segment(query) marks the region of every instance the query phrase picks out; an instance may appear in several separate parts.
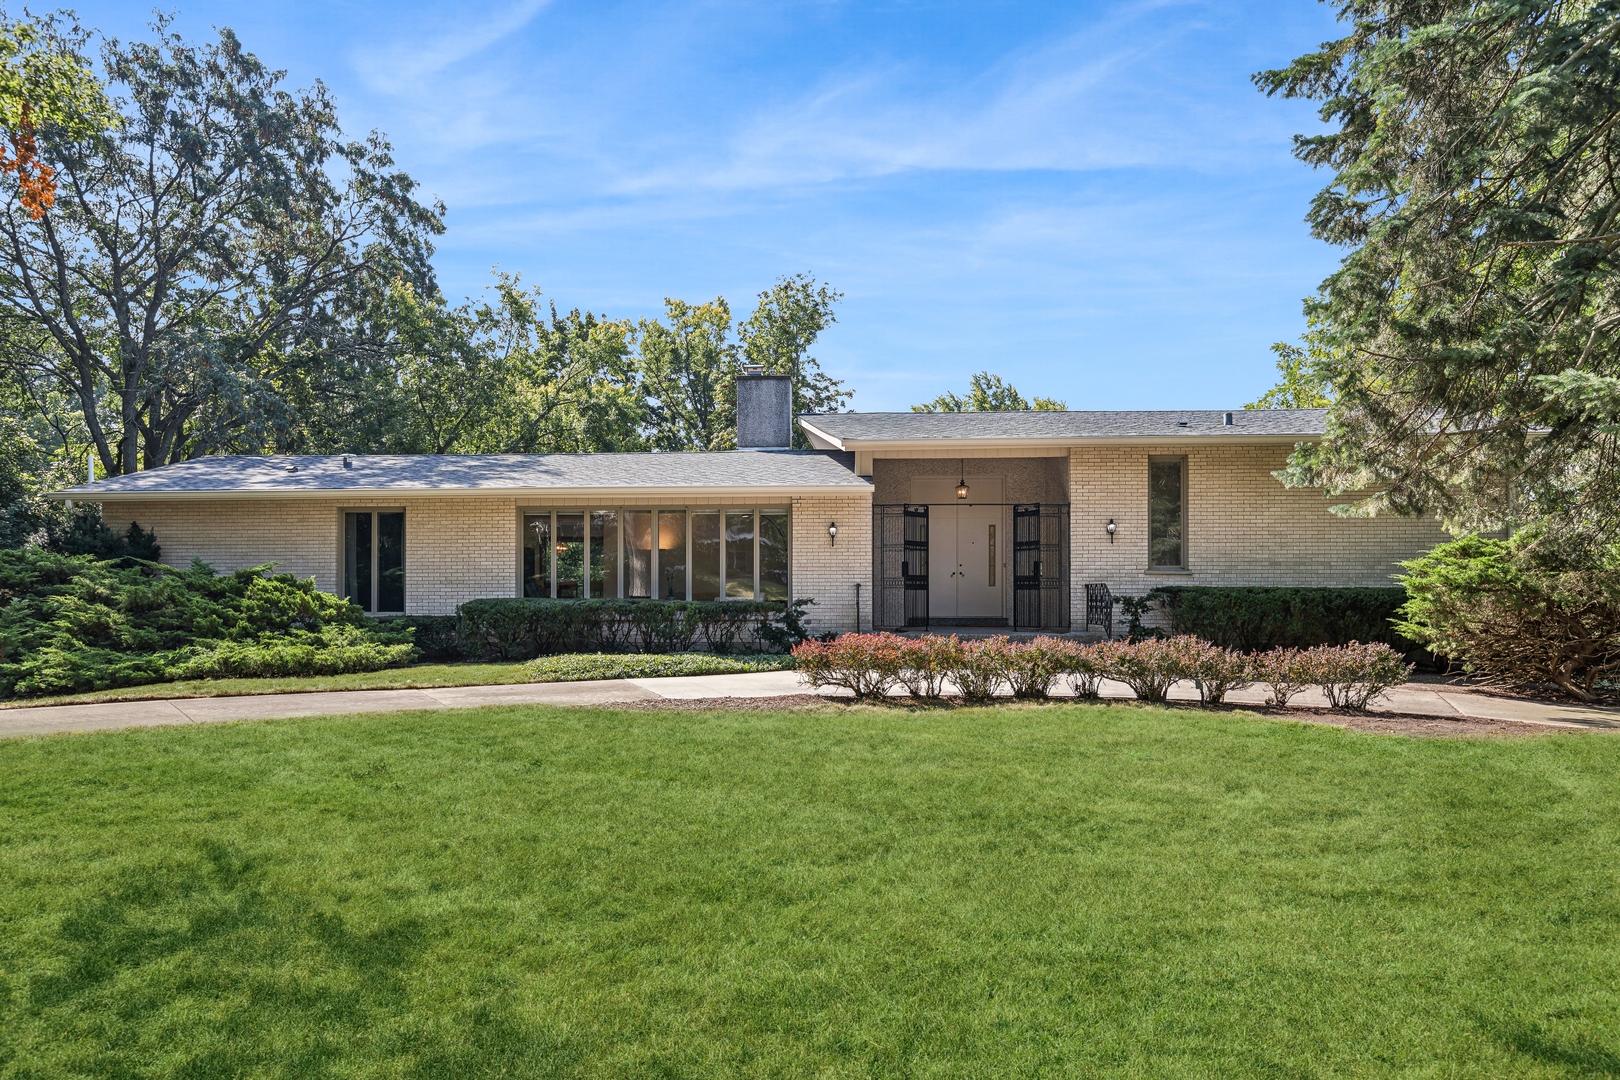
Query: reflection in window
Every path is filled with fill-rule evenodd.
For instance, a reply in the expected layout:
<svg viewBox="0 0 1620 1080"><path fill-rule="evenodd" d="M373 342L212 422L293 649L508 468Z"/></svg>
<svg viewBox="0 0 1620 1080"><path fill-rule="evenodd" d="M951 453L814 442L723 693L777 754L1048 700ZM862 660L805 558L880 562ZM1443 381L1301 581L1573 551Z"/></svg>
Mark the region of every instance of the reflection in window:
<svg viewBox="0 0 1620 1080"><path fill-rule="evenodd" d="M372 610L372 528L373 514L369 512L345 513L345 574L344 597L368 612Z"/></svg>
<svg viewBox="0 0 1620 1080"><path fill-rule="evenodd" d="M625 559L625 593L627 597L644 598L652 596L652 542L653 516L650 511L625 511L624 539Z"/></svg>
<svg viewBox="0 0 1620 1080"><path fill-rule="evenodd" d="M720 595L721 567L720 511L693 511L692 516L692 599L701 601L716 600Z"/></svg>
<svg viewBox="0 0 1620 1080"><path fill-rule="evenodd" d="M788 588L789 554L788 513L784 510L761 510L759 516L759 564L760 598L769 601L786 601L789 594Z"/></svg>
<svg viewBox="0 0 1620 1080"><path fill-rule="evenodd" d="M597 598L615 598L619 595L618 586L618 516L616 511L592 511L590 530L590 596Z"/></svg>
<svg viewBox="0 0 1620 1080"><path fill-rule="evenodd" d="M403 612L405 608L404 581L405 574L404 561L405 553L404 512L377 514L377 610L381 612Z"/></svg>
<svg viewBox="0 0 1620 1080"><path fill-rule="evenodd" d="M660 596L667 600L687 600L686 561L686 516L684 510L658 511L659 546L658 571L660 582Z"/></svg>
<svg viewBox="0 0 1620 1080"><path fill-rule="evenodd" d="M556 517L556 536L554 546L556 554L556 597L566 599L577 599L585 597L585 519L583 513L559 513Z"/></svg>
<svg viewBox="0 0 1620 1080"><path fill-rule="evenodd" d="M1184 482L1184 458L1150 459L1149 566L1156 568L1181 568L1185 566L1184 522L1185 497Z"/></svg>
<svg viewBox="0 0 1620 1080"><path fill-rule="evenodd" d="M343 595L368 613L403 613L405 609L405 514L401 512L356 511L344 513L343 536Z"/></svg>
<svg viewBox="0 0 1620 1080"><path fill-rule="evenodd" d="M549 514L525 516L523 562L523 596L533 598L551 597L551 522Z"/></svg>
<svg viewBox="0 0 1620 1080"><path fill-rule="evenodd" d="M726 511L725 564L725 597L730 598L753 599L755 595L754 566L754 512L750 510Z"/></svg>

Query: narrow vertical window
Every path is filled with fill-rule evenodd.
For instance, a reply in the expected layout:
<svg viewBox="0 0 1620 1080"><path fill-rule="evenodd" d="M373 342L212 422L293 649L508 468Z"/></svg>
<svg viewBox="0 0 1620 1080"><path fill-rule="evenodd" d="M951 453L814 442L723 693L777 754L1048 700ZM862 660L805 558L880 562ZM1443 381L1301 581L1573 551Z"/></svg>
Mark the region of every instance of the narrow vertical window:
<svg viewBox="0 0 1620 1080"><path fill-rule="evenodd" d="M559 513L556 518L556 538L553 546L556 554L556 597L566 599L579 599L585 596L586 583L585 576L585 516L581 513Z"/></svg>
<svg viewBox="0 0 1620 1080"><path fill-rule="evenodd" d="M618 516L617 511L593 511L590 516L590 596L596 598L616 598L619 594L619 571Z"/></svg>
<svg viewBox="0 0 1620 1080"><path fill-rule="evenodd" d="M667 600L687 600L687 549L686 514L684 510L658 511L658 531L660 596Z"/></svg>
<svg viewBox="0 0 1620 1080"><path fill-rule="evenodd" d="M785 602L789 597L789 518L786 510L761 510L759 516L759 563L760 599Z"/></svg>
<svg viewBox="0 0 1620 1080"><path fill-rule="evenodd" d="M405 513L398 511L352 511L343 514L342 586L344 597L370 614L395 614L405 612Z"/></svg>
<svg viewBox="0 0 1620 1080"><path fill-rule="evenodd" d="M997 527L993 523L988 525L988 585L993 588L996 584L996 537Z"/></svg>
<svg viewBox="0 0 1620 1080"><path fill-rule="evenodd" d="M376 611L402 614L405 609L405 514L401 512L377 513L377 553L376 558L377 572Z"/></svg>
<svg viewBox="0 0 1620 1080"><path fill-rule="evenodd" d="M373 610L372 597L372 557L373 543L372 532L373 514L369 512L351 512L345 514L345 574L344 597L368 612Z"/></svg>
<svg viewBox="0 0 1620 1080"><path fill-rule="evenodd" d="M524 563L523 596L531 598L548 598L552 595L551 584L552 579L551 568L551 515L547 514L525 516L523 557Z"/></svg>
<svg viewBox="0 0 1620 1080"><path fill-rule="evenodd" d="M721 568L721 545L720 512L699 510L692 513L692 599L702 601L717 600L720 596Z"/></svg>
<svg viewBox="0 0 1620 1080"><path fill-rule="evenodd" d="M753 599L755 595L755 553L754 512L750 510L732 511L725 513L725 597L737 599Z"/></svg>
<svg viewBox="0 0 1620 1080"><path fill-rule="evenodd" d="M652 564L653 536L653 515L649 511L625 511L624 538L625 560L625 596L635 598L646 598L653 595Z"/></svg>
<svg viewBox="0 0 1620 1080"><path fill-rule="evenodd" d="M1149 464L1149 568L1180 569L1186 566L1185 521L1185 458L1151 458Z"/></svg>

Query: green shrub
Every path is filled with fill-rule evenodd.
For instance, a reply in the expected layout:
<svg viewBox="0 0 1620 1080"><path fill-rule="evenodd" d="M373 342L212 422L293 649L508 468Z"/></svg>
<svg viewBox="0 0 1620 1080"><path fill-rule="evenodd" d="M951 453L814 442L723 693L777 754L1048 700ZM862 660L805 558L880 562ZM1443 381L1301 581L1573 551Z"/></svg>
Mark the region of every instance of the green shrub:
<svg viewBox="0 0 1620 1080"><path fill-rule="evenodd" d="M169 666L168 679L251 678L334 675L374 671L409 663L417 656L410 642L384 643L358 627L328 627L319 632L295 631L279 635L266 635L252 642L228 641L205 647Z"/></svg>
<svg viewBox="0 0 1620 1080"><path fill-rule="evenodd" d="M788 604L755 601L571 600L497 598L471 601L460 606L457 641L462 654L473 660L527 659L555 653L642 651L653 653L689 651L700 635L714 652L760 652L792 642L794 619L801 617L805 600Z"/></svg>
<svg viewBox="0 0 1620 1080"><path fill-rule="evenodd" d="M689 652L668 654L626 654L578 653L553 655L532 660L523 668L533 682L556 682L727 674L792 669L792 657L777 654L725 655Z"/></svg>
<svg viewBox="0 0 1620 1080"><path fill-rule="evenodd" d="M464 659L459 642L459 620L457 615L424 616L420 615L374 617L371 624L382 634L397 634L410 633L410 640L417 650L418 659L425 661L450 662Z"/></svg>
<svg viewBox="0 0 1620 1080"><path fill-rule="evenodd" d="M1402 609L1402 631L1435 650L1460 660L1465 669L1501 685L1532 687L1551 685L1582 701L1596 700L1620 678L1620 554L1591 545L1580 562L1557 550L1544 550L1534 529L1526 529L1505 541L1469 535L1442 545L1406 564L1404 583L1411 597Z"/></svg>
<svg viewBox="0 0 1620 1080"><path fill-rule="evenodd" d="M1351 642L1383 642L1405 653L1415 648L1414 642L1403 637L1393 624L1408 592L1401 588L1348 588L1167 586L1151 591L1169 617L1172 634L1194 635L1224 647L1252 653L1280 647L1306 648L1318 645L1339 645Z"/></svg>
<svg viewBox="0 0 1620 1080"><path fill-rule="evenodd" d="M163 681L188 664L204 664L202 657L222 650L246 662L252 650L274 650L282 645L313 648L311 641L341 629L347 664L399 663L412 651L408 636L379 634L356 605L315 589L311 581L271 574L268 566L221 575L200 563L181 571L127 556L112 560L63 555L35 548L0 550L0 696L8 697L88 691ZM316 663L295 652L263 664Z"/></svg>

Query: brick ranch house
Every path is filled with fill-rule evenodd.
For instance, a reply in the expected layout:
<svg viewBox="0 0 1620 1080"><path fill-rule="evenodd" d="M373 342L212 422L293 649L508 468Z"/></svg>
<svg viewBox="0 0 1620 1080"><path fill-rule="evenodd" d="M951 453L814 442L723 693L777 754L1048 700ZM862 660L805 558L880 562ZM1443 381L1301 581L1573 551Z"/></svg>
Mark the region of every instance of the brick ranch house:
<svg viewBox="0 0 1620 1080"><path fill-rule="evenodd" d="M965 625L1065 631L1086 626L1085 583L1106 583L1115 594L1139 594L1161 584L1387 586L1400 563L1447 538L1434 519L1338 518L1320 492L1286 489L1273 477L1295 444L1322 435L1322 410L969 413L844 413L798 417L814 450L791 450L791 392L786 378L749 372L738 379L738 451L677 453L454 456L215 456L106 479L55 493L58 498L100 503L106 523L121 530L134 521L155 533L166 562L184 567L197 557L221 571L271 563L378 613L446 614L472 598L515 597L811 598L810 620L817 630Z"/></svg>

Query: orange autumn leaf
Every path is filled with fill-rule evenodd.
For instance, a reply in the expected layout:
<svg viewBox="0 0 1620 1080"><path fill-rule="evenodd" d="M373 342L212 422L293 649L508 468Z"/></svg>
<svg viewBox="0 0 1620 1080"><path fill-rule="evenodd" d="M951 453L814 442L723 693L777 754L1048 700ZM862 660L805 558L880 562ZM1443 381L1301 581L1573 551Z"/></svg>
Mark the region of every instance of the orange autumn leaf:
<svg viewBox="0 0 1620 1080"><path fill-rule="evenodd" d="M38 157L35 128L30 115L30 106L26 102L22 104L20 118L16 131L10 134L13 146L10 150L0 142L0 171L17 173L19 186L19 200L35 221L41 218L54 202L55 193L54 170Z"/></svg>

